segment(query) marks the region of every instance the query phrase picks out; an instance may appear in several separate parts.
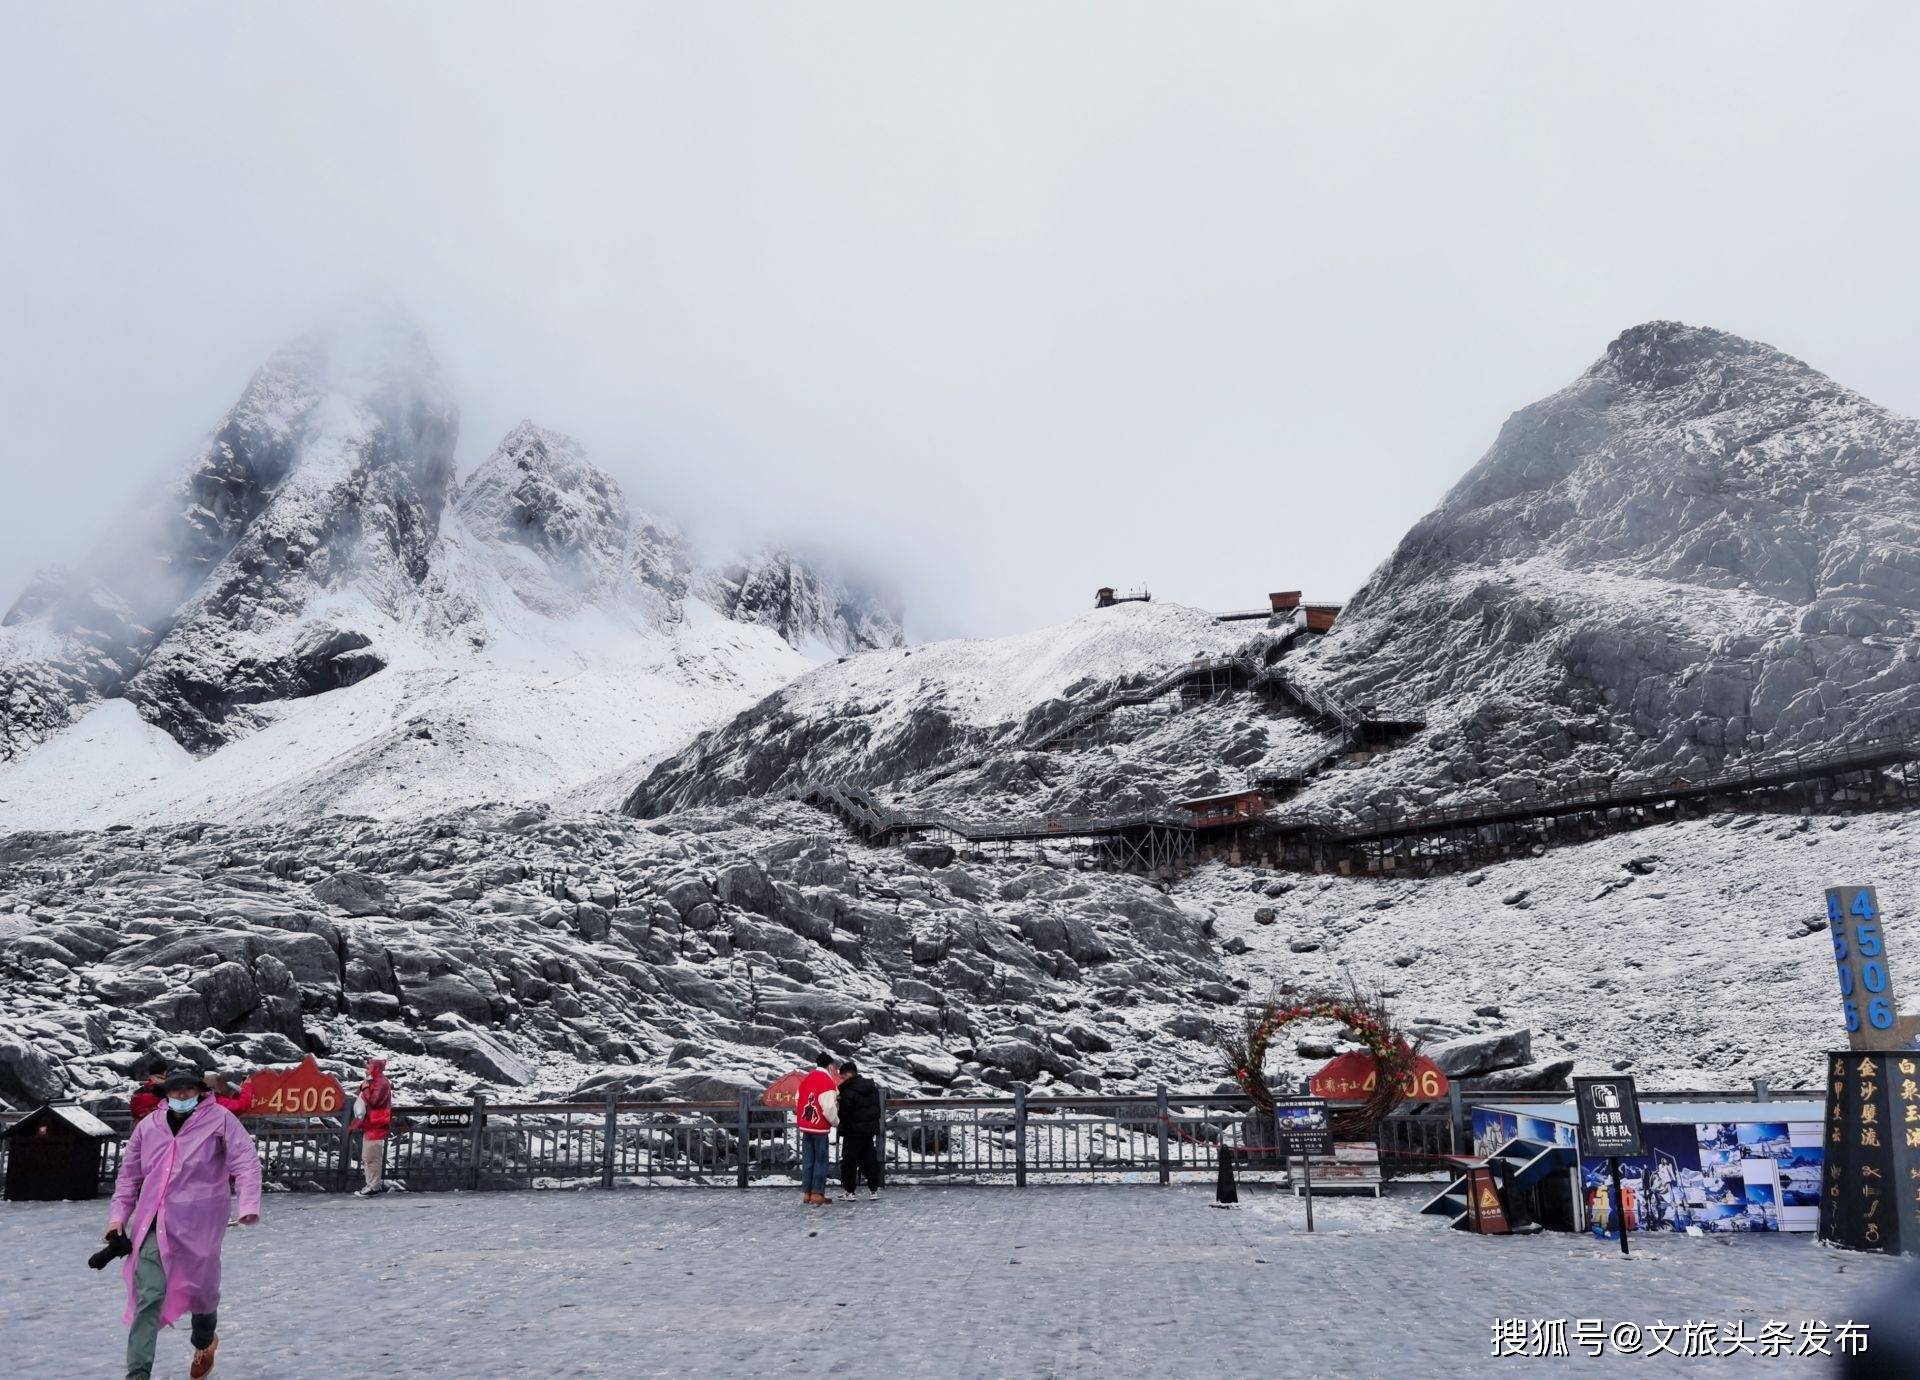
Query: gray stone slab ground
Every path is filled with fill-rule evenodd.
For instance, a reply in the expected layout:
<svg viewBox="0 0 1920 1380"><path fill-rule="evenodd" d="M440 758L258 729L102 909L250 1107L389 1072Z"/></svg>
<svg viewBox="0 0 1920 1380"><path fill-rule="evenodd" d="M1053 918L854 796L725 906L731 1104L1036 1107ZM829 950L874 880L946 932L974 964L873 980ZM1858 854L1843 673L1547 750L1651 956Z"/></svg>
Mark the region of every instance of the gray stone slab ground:
<svg viewBox="0 0 1920 1380"><path fill-rule="evenodd" d="M219 1378L728 1375L909 1376L1170 1375L1402 1376L1629 1367L1644 1374L1834 1374L1835 1361L1792 1357L1494 1359L1491 1324L1502 1317L1736 1323L1846 1321L1898 1279L1896 1262L1828 1251L1804 1236L1645 1239L1626 1262L1611 1244L1565 1236L1470 1238L1414 1213L1418 1198L1318 1200L1311 1238L1298 1200L1249 1185L1237 1210L1214 1211L1206 1188L1133 1186L1006 1188L906 1187L868 1202L805 1211L787 1190L662 1190L268 1198L265 1224L229 1233ZM121 1285L84 1267L104 1222L105 1203L0 1206L0 1374L22 1377L119 1376ZM186 1374L187 1344L183 1327L163 1336L158 1375Z"/></svg>

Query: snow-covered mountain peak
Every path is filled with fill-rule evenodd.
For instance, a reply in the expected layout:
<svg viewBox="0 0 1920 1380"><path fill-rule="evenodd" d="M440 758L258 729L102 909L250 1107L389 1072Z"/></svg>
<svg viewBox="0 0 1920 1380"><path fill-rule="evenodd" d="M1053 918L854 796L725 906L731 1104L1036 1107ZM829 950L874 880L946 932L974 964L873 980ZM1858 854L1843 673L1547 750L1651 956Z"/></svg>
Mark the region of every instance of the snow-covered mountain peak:
<svg viewBox="0 0 1920 1380"><path fill-rule="evenodd" d="M191 461L125 514L111 538L71 574L36 579L0 627L0 762L40 755L39 765L0 774L0 822L355 807L376 814L492 797L574 791L595 776L648 764L718 716L745 706L822 659L853 647L898 643L899 623L876 599L851 592L837 576L782 555L703 574L672 526L636 510L571 437L527 422L517 425L462 486L453 483L458 407L422 333L402 312L375 303L274 351ZM151 791L121 780L130 761L158 765ZM100 701L125 701L97 717Z"/></svg>
<svg viewBox="0 0 1920 1380"><path fill-rule="evenodd" d="M613 591L624 577L632 534L632 514L617 482L592 465L575 439L526 421L515 427L459 488L454 505L463 528L489 551L504 577L526 605L555 616L574 611L582 600Z"/></svg>
<svg viewBox="0 0 1920 1380"><path fill-rule="evenodd" d="M618 546L629 523L627 504L617 482L589 464L579 443L570 437L523 420L461 486L456 506L475 533L521 543L555 556Z"/></svg>
<svg viewBox="0 0 1920 1380"><path fill-rule="evenodd" d="M784 549L773 548L745 561L703 575L697 586L700 596L733 619L771 628L792 644L809 650L817 659L863 650L904 646L899 610L877 593L849 584L845 579L801 561Z"/></svg>
<svg viewBox="0 0 1920 1380"><path fill-rule="evenodd" d="M1809 747L1890 728L1920 712L1920 662L1909 651L1920 614L1920 424L1883 408L1774 347L1706 328L1656 321L1626 331L1573 383L1512 415L1483 459L1407 537L1348 605L1321 661L1349 696L1418 707L1436 727L1423 752L1381 765L1376 793L1415 803L1501 778L1505 791L1530 790L1525 774L1557 779L1627 770L1696 773L1758 748Z"/></svg>
<svg viewBox="0 0 1920 1380"><path fill-rule="evenodd" d="M1699 327L1672 320L1654 320L1629 328L1610 342L1604 355L1588 373L1610 377L1620 384L1650 390L1685 388L1704 378L1726 379L1744 372L1825 380L1814 369L1773 347L1710 327Z"/></svg>

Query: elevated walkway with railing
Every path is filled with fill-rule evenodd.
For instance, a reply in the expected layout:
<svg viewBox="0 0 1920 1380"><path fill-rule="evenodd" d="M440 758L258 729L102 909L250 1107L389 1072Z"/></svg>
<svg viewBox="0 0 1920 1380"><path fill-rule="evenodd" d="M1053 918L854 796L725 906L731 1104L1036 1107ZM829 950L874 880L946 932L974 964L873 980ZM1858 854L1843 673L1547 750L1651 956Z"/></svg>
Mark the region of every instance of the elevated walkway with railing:
<svg viewBox="0 0 1920 1380"><path fill-rule="evenodd" d="M1738 760L1737 764L1704 776L1606 778L1524 799L1479 802L1408 812L1380 805L1353 819L1335 819L1310 813L1270 813L1264 826L1273 833L1310 835L1330 844L1353 845L1499 827L1570 815L1594 815L1766 791L1821 778L1906 765L1920 759L1920 733L1910 731L1839 744L1823 749L1765 753Z"/></svg>
<svg viewBox="0 0 1920 1380"><path fill-rule="evenodd" d="M1920 759L1920 732L1908 731L1812 750L1760 754L1705 777L1615 778L1520 800L1492 801L1406 812L1387 806L1373 808L1357 818L1302 811L1268 811L1237 830L1255 842L1264 837L1286 845L1272 861L1278 866L1319 866L1345 849L1412 853L1414 840L1447 835L1465 835L1567 817L1589 818L1601 833L1637 825L1646 813L1690 801L1727 800L1832 779L1900 768L1893 788L1905 799L1920 791L1920 774L1907 769ZM1054 815L971 820L945 811L900 809L882 803L869 792L831 783L812 783L793 792L793 797L836 815L869 844L897 843L936 832L977 844L1076 839L1130 841L1114 853L1129 864L1178 862L1196 856L1197 822L1192 812L1176 807L1109 815ZM1517 834L1506 842L1528 847L1541 840L1531 834Z"/></svg>
<svg viewBox="0 0 1920 1380"><path fill-rule="evenodd" d="M1050 815L978 820L938 810L903 810L888 806L863 789L828 783L811 783L792 792L794 799L836 815L867 843L889 845L940 833L975 844L1083 840L1112 843L1125 859L1146 862L1172 861L1192 853L1195 822L1192 813L1179 807L1100 816Z"/></svg>

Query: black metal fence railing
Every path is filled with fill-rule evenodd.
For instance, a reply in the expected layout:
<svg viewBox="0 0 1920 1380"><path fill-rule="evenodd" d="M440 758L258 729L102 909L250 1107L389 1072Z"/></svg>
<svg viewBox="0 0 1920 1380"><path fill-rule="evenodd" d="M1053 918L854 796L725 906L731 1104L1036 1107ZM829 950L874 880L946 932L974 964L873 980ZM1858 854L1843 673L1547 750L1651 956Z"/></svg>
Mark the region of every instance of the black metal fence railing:
<svg viewBox="0 0 1920 1380"><path fill-rule="evenodd" d="M800 1148L791 1117L742 1099L729 1103L490 1104L478 1098L466 1105L397 1107L386 1154L386 1177L416 1191L681 1184L738 1186L796 1179ZM892 1180L1023 1185L1037 1179L1169 1183L1177 1175L1213 1175L1223 1147L1234 1150L1238 1168L1256 1173L1283 1167L1266 1120L1245 1097L1161 1092L1151 1096L1110 1096L894 1099L884 1102L883 1171ZM337 1119L248 1119L267 1183L289 1190L335 1192L356 1187L361 1179L359 1143ZM1382 1123L1378 1141L1387 1173L1435 1168L1449 1157L1471 1152L1471 1112L1474 1105L1564 1102L1568 1094L1457 1090L1449 1102L1405 1108ZM1769 1093L1758 1084L1752 1093L1702 1092L1642 1093L1645 1102L1820 1098L1820 1090ZM102 1113L121 1138L103 1143L98 1181L103 1192L111 1191L129 1123L126 1113ZM0 1176L4 1176L6 1140L0 1134Z"/></svg>

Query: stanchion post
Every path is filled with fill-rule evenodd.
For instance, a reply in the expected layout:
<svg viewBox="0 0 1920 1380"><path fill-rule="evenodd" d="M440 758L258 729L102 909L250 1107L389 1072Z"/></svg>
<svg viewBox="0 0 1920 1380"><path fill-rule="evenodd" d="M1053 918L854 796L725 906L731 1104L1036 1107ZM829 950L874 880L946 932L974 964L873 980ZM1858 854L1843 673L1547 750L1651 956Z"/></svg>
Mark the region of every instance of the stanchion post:
<svg viewBox="0 0 1920 1380"><path fill-rule="evenodd" d="M749 1094L746 1089L740 1089L737 1096L737 1149L736 1186L745 1190L750 1185L750 1126L751 1116Z"/></svg>
<svg viewBox="0 0 1920 1380"><path fill-rule="evenodd" d="M1169 1133L1169 1100L1165 1084L1157 1085L1156 1097L1158 1142L1158 1159L1159 1181L1162 1186L1170 1184Z"/></svg>
<svg viewBox="0 0 1920 1380"><path fill-rule="evenodd" d="M1027 1112L1025 1087L1020 1087L1015 1090L1015 1186L1025 1188L1027 1181Z"/></svg>
<svg viewBox="0 0 1920 1380"><path fill-rule="evenodd" d="M606 1189L614 1187L614 1176L617 1130L617 1112L615 1095L609 1093L605 1100L603 1131L603 1142L601 1172L601 1186Z"/></svg>
<svg viewBox="0 0 1920 1380"><path fill-rule="evenodd" d="M1309 1233L1314 1232L1313 1213L1313 1196L1311 1172L1311 1155L1304 1153L1300 1156L1304 1175L1304 1193L1306 1212L1306 1226Z"/></svg>
<svg viewBox="0 0 1920 1380"><path fill-rule="evenodd" d="M481 1185L482 1158L485 1132L486 1102L483 1095L475 1093L472 1101L470 1135L469 1140L469 1187L477 1190Z"/></svg>
<svg viewBox="0 0 1920 1380"><path fill-rule="evenodd" d="M1621 1249L1624 1256L1630 1254L1628 1239L1628 1223L1625 1210L1619 1157L1609 1157L1609 1169L1611 1184L1613 1212L1619 1227Z"/></svg>
<svg viewBox="0 0 1920 1380"><path fill-rule="evenodd" d="M339 1169L340 1188L344 1191L352 1186L352 1161L353 1139L351 1109L343 1109L340 1120Z"/></svg>
<svg viewBox="0 0 1920 1380"><path fill-rule="evenodd" d="M1461 1091L1458 1084L1449 1080L1448 1093L1450 1140L1450 1151L1457 1155L1463 1153L1462 1146L1467 1140L1467 1128L1465 1124L1465 1110Z"/></svg>

